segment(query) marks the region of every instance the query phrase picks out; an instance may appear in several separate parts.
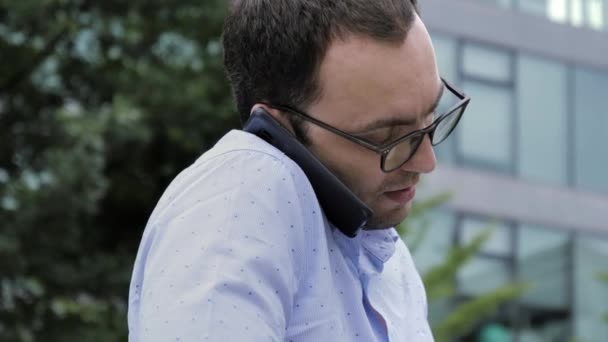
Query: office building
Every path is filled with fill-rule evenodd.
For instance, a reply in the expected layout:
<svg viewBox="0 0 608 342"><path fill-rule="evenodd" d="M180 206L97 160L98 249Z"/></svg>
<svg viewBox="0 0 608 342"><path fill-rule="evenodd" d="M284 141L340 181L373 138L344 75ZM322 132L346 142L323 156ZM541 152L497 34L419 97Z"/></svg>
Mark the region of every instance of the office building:
<svg viewBox="0 0 608 342"><path fill-rule="evenodd" d="M436 150L439 162L436 172L427 177L420 190L424 195L447 190L455 195L450 202L432 215L432 225L425 240L415 254L416 261L422 272L441 261L451 246L467 242L490 224L493 228L493 234L475 258L461 270L456 280L460 298L474 297L515 280L527 281L533 286L505 310L481 323L467 339L482 341L484 332L490 326L501 325L515 341L608 341L608 322L602 317L608 314L608 283L598 280L598 273L608 272L608 0L422 0L420 4L423 19L432 35L442 76L462 89L473 99L456 132ZM432 310L450 310L444 306L437 309L431 306L431 316L440 314Z"/></svg>

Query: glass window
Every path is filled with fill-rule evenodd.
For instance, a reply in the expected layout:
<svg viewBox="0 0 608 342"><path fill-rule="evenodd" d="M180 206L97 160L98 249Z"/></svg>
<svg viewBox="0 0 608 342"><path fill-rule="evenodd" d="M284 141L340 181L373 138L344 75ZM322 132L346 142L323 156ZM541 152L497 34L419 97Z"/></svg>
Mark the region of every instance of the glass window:
<svg viewBox="0 0 608 342"><path fill-rule="evenodd" d="M573 342L580 341L574 338L568 339L571 335L569 327L569 321L565 319L558 319L550 322L542 321L540 324L535 321L530 322L529 326L525 326L521 328L517 341L522 342L536 342L559 341L569 341Z"/></svg>
<svg viewBox="0 0 608 342"><path fill-rule="evenodd" d="M567 4L566 0L519 0L518 5L522 12L528 13L545 17L557 22L563 23L567 21Z"/></svg>
<svg viewBox="0 0 608 342"><path fill-rule="evenodd" d="M600 30L604 27L606 18L604 17L605 13L605 8L603 7L608 5L608 3L603 0L587 0L586 6L586 10L587 22L589 27L596 30Z"/></svg>
<svg viewBox="0 0 608 342"><path fill-rule="evenodd" d="M531 283L532 287L522 296L521 301L535 309L538 316L544 315L541 309L559 309L566 310L568 306L568 275L569 249L568 251L569 234L566 232L528 224L522 224L519 231L516 257L520 279L525 282Z"/></svg>
<svg viewBox="0 0 608 342"><path fill-rule="evenodd" d="M471 260L459 271L458 278L458 282L459 288L463 294L470 295L478 295L497 288L510 282L512 274L506 259L511 255L511 245L510 229L505 223L492 221L479 218L465 217L461 223L461 233L460 244L463 245L470 242L483 231L491 229L492 233L479 250L480 254Z"/></svg>
<svg viewBox="0 0 608 342"><path fill-rule="evenodd" d="M570 271L569 266L570 256L569 233L545 227L528 224L521 224L518 231L514 258L519 280L532 286L517 299L518 306L517 311L518 340L528 342L561 340L570 335L570 324L571 310L569 306L569 281ZM494 287L508 283L507 263L496 258L493 262L502 278L497 275L488 276ZM484 285L472 284L468 284L475 289ZM478 281L482 282L487 281L479 276Z"/></svg>
<svg viewBox="0 0 608 342"><path fill-rule="evenodd" d="M608 72L577 68L575 72L575 89L574 93L575 123L575 181L577 185L586 190L604 192L608 192L608 154L605 147L608 142Z"/></svg>
<svg viewBox="0 0 608 342"><path fill-rule="evenodd" d="M602 4L603 14L602 16L603 28L604 31L608 32L608 0L604 0Z"/></svg>
<svg viewBox="0 0 608 342"><path fill-rule="evenodd" d="M528 224L521 224L518 239L517 256L519 260L524 260L546 251L560 249L565 247L569 240L569 233L563 231L536 225Z"/></svg>
<svg viewBox="0 0 608 342"><path fill-rule="evenodd" d="M509 256L511 253L511 241L510 228L505 223L473 218L464 218L462 222L461 239L461 244L465 244L470 242L478 235L484 231L489 229L493 232L481 248L480 251L489 254L503 256Z"/></svg>
<svg viewBox="0 0 608 342"><path fill-rule="evenodd" d="M508 8L512 7L513 3L513 0L479 0L482 2L488 3L493 5L497 5L504 8Z"/></svg>
<svg viewBox="0 0 608 342"><path fill-rule="evenodd" d="M456 40L447 36L432 33L433 44L436 54L438 67L439 71L443 78L455 84L457 80L457 47L458 45ZM453 136L434 148L438 160L441 162L451 163L453 160L453 152L455 149L455 140Z"/></svg>
<svg viewBox="0 0 608 342"><path fill-rule="evenodd" d="M511 60L510 55L501 50L489 48L474 44L465 44L463 50L463 70L467 76L475 77L493 81L506 82L511 81Z"/></svg>
<svg viewBox="0 0 608 342"><path fill-rule="evenodd" d="M452 213L441 210L432 210L428 216L428 220L426 223L422 222L416 222L406 221L409 223L408 227L412 227L407 236L408 246L412 252L417 267L420 272L424 273L434 266L440 264L445 261L445 258L452 245L453 230L455 218ZM416 239L419 235L422 238L417 245L411 245L415 242L411 239Z"/></svg>
<svg viewBox="0 0 608 342"><path fill-rule="evenodd" d="M575 274L574 293L575 314L574 317L574 336L583 341L608 341L608 324L601 318L608 310L608 284L597 279L598 272L608 272L608 236L581 236L576 238L575 242L573 268Z"/></svg>
<svg viewBox="0 0 608 342"><path fill-rule="evenodd" d="M449 81L454 82L457 78L457 41L454 39L443 34L431 33L432 37L433 45L436 54L438 67L441 75Z"/></svg>
<svg viewBox="0 0 608 342"><path fill-rule="evenodd" d="M560 23L565 23L567 20L567 0L548 0L547 9L548 16L550 19Z"/></svg>
<svg viewBox="0 0 608 342"><path fill-rule="evenodd" d="M532 14L536 15L545 16L547 9L547 0L518 0L518 8L523 12Z"/></svg>
<svg viewBox="0 0 608 342"><path fill-rule="evenodd" d="M544 17L559 23L567 23L576 27L587 27L596 30L608 30L608 0L518 0L515 2L518 9L523 12ZM514 1L510 0L478 0L479 2L490 3L505 8L512 7Z"/></svg>
<svg viewBox="0 0 608 342"><path fill-rule="evenodd" d="M457 139L459 149L466 162L488 166L499 169L510 170L512 150L511 128L512 124L512 91L503 87L498 87L475 81L465 81L463 85L464 91L473 98L459 124Z"/></svg>
<svg viewBox="0 0 608 342"><path fill-rule="evenodd" d="M461 293L466 295L475 296L491 291L511 282L511 274L507 263L503 260L481 257L476 257L471 260L459 271L458 278L458 287Z"/></svg>
<svg viewBox="0 0 608 342"><path fill-rule="evenodd" d="M444 210L439 210L435 209L430 211L427 216L419 220L417 217L413 222L410 217L405 222L408 228L408 232L405 237L406 243L412 254L417 268L423 276L433 267L445 262L447 254L453 246L453 235L455 220L455 215L451 212ZM430 322L437 322L443 320L453 309L450 298L444 298L442 299L435 299L429 302L428 314ZM416 239L420 239L417 244Z"/></svg>
<svg viewBox="0 0 608 342"><path fill-rule="evenodd" d="M574 26L582 26L584 21L583 14L583 10L584 0L570 0L570 23Z"/></svg>
<svg viewBox="0 0 608 342"><path fill-rule="evenodd" d="M567 109L567 70L565 65L538 58L526 56L521 56L517 68L517 90L519 121L518 138L518 161L519 175L526 180L541 181L557 184L567 184L568 156Z"/></svg>

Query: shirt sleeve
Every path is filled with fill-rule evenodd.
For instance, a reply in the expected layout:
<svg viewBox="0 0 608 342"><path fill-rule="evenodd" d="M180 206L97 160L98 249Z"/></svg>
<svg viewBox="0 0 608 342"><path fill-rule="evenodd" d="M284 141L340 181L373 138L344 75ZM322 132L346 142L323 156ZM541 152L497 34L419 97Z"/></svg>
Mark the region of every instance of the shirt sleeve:
<svg viewBox="0 0 608 342"><path fill-rule="evenodd" d="M296 249L303 248L303 224L301 203L293 180L294 170L285 165L284 161L262 153L251 153L237 162L228 156L213 158L214 167L198 166L185 179L185 184L174 196L169 196L163 209L148 226L141 243L134 269L130 292L129 315L130 342L179 341L282 341L291 310L293 294L297 291L297 279L301 268L293 256Z"/></svg>

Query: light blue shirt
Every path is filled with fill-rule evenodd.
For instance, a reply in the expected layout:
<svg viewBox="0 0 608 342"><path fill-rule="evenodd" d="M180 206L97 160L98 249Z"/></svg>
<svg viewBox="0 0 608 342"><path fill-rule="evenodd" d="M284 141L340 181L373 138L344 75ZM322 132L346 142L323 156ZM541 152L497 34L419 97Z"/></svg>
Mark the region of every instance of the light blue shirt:
<svg viewBox="0 0 608 342"><path fill-rule="evenodd" d="M174 180L160 200L145 229L134 266L129 296L129 342L182 341L363 341L433 341L427 320L427 303L423 285L407 248L394 229L360 231L356 238L348 238L328 222L305 175L295 163L266 142L248 133L234 130L230 132Z"/></svg>

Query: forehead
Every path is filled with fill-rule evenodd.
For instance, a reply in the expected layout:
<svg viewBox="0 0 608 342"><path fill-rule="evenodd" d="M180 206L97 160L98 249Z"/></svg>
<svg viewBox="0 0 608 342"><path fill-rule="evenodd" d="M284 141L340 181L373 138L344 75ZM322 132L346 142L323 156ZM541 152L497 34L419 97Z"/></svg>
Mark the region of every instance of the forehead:
<svg viewBox="0 0 608 342"><path fill-rule="evenodd" d="M309 110L318 118L346 129L355 129L371 121L382 119L400 118L408 120L428 113L423 113L436 99L441 84L437 70L433 48L428 33L420 20L417 16L403 42L382 42L371 38L352 35L332 42L320 66L319 74L320 98Z"/></svg>

